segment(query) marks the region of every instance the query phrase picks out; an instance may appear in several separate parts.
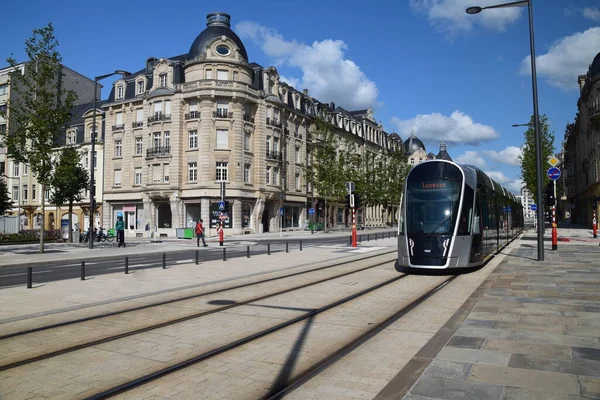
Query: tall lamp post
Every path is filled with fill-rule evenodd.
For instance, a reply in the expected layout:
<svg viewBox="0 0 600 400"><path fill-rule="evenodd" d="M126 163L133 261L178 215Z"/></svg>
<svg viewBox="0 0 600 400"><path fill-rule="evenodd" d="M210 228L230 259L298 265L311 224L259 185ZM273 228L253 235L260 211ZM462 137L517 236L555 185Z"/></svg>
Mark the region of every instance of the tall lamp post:
<svg viewBox="0 0 600 400"><path fill-rule="evenodd" d="M469 14L476 14L486 9L528 6L530 46L531 67L532 77L533 106L534 116L534 124L536 148L536 173L537 183L536 187L538 206L537 211L538 221L544 222L543 191L542 157L541 134L539 127L538 97L537 92L537 83L535 57L534 34L533 23L532 0L519 1L489 6L483 7L475 6L467 8L466 11ZM544 261L544 230L538 228L537 235L538 261Z"/></svg>
<svg viewBox="0 0 600 400"><path fill-rule="evenodd" d="M114 75L119 74L125 77L132 74L123 70L116 70L115 72L108 74L95 77L94 88L93 115L91 139L91 152L90 175L90 185L89 189L90 195L90 213L88 235L89 245L89 249L93 249L93 242L94 238L93 234L95 207L95 184L94 171L95 167L94 163L95 157L96 128L96 115L98 91L98 82L101 80Z"/></svg>

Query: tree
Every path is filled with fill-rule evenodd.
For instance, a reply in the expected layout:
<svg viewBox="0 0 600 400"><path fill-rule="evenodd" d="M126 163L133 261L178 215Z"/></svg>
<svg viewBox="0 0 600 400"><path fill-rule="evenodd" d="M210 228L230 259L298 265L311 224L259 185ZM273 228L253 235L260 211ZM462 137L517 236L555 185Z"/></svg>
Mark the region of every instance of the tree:
<svg viewBox="0 0 600 400"><path fill-rule="evenodd" d="M521 176L527 189L533 194L534 200L538 205L541 199L537 199L537 182L536 151L534 121L534 117L532 115L529 125L529 129L524 133L525 139L525 143L522 149L522 153L519 157L521 164ZM550 132L547 116L544 114L539 117L539 125L542 149L541 160L542 158L542 169L549 165L545 162L550 156L554 154L554 141L555 137L554 132ZM544 169L542 187L546 187L550 180L547 176L546 169Z"/></svg>
<svg viewBox="0 0 600 400"><path fill-rule="evenodd" d="M54 190L51 196L51 203L58 205L68 203L69 209L69 242L72 242L72 218L73 204L82 200L83 196L83 191L89 186L89 174L79 163L81 156L74 147L66 147L62 149L58 163L55 169L51 184Z"/></svg>
<svg viewBox="0 0 600 400"><path fill-rule="evenodd" d="M383 168L379 171L380 180L380 184L382 188L381 193L381 204L385 213L389 213L395 206L399 206L401 195L403 193L405 180L407 175L411 168L411 167L408 163L402 147L400 149L392 151L387 155L387 162L383 164Z"/></svg>
<svg viewBox="0 0 600 400"><path fill-rule="evenodd" d="M8 104L9 131L6 137L6 143L10 157L16 162L27 163L41 186L41 202L42 218L40 230L40 252L44 253L44 224L45 190L50 183L52 176L51 154L59 136L64 130L70 118L70 111L76 100L75 92L65 90L62 86L62 75L61 54L57 51L58 42L54 35L54 29L51 23L41 29L34 29L32 37L25 41L25 48L28 58L25 64L24 73L13 72L10 77L11 97ZM18 67L17 61L11 57L6 60L11 67Z"/></svg>
<svg viewBox="0 0 600 400"><path fill-rule="evenodd" d="M12 202L9 195L9 191L7 185L2 178L1 176L0 179L0 216L4 215L6 212L12 208Z"/></svg>

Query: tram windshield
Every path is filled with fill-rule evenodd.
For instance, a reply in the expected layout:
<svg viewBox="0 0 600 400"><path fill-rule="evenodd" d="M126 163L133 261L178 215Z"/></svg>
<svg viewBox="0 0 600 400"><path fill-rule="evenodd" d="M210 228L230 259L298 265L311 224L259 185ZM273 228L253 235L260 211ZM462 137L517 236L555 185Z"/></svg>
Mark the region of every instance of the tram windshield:
<svg viewBox="0 0 600 400"><path fill-rule="evenodd" d="M458 212L462 182L462 175L457 167L448 163L427 163L414 168L409 175L407 182L407 197L406 202L407 212L406 225L408 234L425 234L429 235L438 234L449 235L453 233L455 224L458 217Z"/></svg>

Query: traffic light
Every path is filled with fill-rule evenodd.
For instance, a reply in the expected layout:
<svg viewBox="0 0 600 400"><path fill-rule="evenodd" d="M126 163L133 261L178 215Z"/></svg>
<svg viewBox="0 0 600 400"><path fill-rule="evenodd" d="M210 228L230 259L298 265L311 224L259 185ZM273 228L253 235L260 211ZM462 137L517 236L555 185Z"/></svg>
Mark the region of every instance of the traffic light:
<svg viewBox="0 0 600 400"><path fill-rule="evenodd" d="M545 204L548 206L552 206L555 205L555 200L552 192L546 192Z"/></svg>
<svg viewBox="0 0 600 400"><path fill-rule="evenodd" d="M362 205L361 199L361 195L356 193L355 192L354 197L355 208L359 209Z"/></svg>
<svg viewBox="0 0 600 400"><path fill-rule="evenodd" d="M346 194L345 196L345 200L346 206L347 208L351 208L350 201L350 194Z"/></svg>

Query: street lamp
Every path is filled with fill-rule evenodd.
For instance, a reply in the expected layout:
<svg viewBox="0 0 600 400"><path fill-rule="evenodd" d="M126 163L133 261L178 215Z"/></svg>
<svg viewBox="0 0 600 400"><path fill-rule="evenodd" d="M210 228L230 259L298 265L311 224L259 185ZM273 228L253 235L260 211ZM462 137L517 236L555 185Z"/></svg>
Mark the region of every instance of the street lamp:
<svg viewBox="0 0 600 400"><path fill-rule="evenodd" d="M93 224L95 208L95 193L94 172L95 164L94 166L95 154L96 130L96 115L98 87L98 82L101 80L114 75L119 74L125 77L132 74L123 70L116 70L115 72L108 74L95 77L94 86L93 117L92 123L91 142L90 178L90 210L88 234L89 245L89 249L93 249Z"/></svg>
<svg viewBox="0 0 600 400"><path fill-rule="evenodd" d="M519 1L489 6L483 7L474 6L466 9L467 14L476 14L486 9L513 7L528 6L530 49L532 80L533 103L534 119L533 124L535 132L536 152L536 176L537 180L536 184L538 205L537 211L538 217L538 221L544 221L543 192L542 156L541 135L539 127L539 120L536 71L534 37L533 23L532 0ZM542 229L538 229L537 235L538 261L544 261L544 240L543 235L544 233ZM517 126L530 126L530 124L517 124Z"/></svg>

